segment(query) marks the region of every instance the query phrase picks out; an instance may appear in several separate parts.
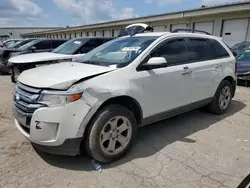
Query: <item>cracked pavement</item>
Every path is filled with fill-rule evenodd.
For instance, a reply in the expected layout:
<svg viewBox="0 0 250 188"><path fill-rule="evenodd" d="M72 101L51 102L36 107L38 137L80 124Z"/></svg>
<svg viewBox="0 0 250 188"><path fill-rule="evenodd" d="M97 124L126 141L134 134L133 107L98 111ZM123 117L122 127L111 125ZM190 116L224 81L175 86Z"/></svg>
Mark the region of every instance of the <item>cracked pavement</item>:
<svg viewBox="0 0 250 188"><path fill-rule="evenodd" d="M203 110L197 110L154 124L139 129L138 136L131 151L125 157L118 161L108 165L103 165L103 172L94 171L91 165L91 159L86 156L80 156L72 157L51 155L34 150L31 145L19 132L15 127L11 110L11 101L14 85L10 83L10 78L7 76L0 76L0 188L63 188L67 187L82 188L108 188L112 187L119 188L156 188L160 187L193 188L235 188L250 172L250 140L249 136L250 130L250 88L238 87L236 95L227 114L219 116L212 115Z"/></svg>

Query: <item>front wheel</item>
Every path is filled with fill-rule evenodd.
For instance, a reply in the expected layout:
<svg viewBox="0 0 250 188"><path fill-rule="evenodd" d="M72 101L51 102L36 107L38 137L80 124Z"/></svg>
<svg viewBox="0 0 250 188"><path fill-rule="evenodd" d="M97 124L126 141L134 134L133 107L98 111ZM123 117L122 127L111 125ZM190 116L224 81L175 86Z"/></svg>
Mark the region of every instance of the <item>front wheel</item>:
<svg viewBox="0 0 250 188"><path fill-rule="evenodd" d="M118 159L124 155L130 148L135 137L137 130L137 126L135 118L131 111L125 107L118 105L109 105L102 108L94 118L91 122L90 127L89 127L85 141L85 145L88 152L90 156L91 156L98 161L104 163L109 163L114 161Z"/></svg>
<svg viewBox="0 0 250 188"><path fill-rule="evenodd" d="M225 113L229 107L232 99L233 93L233 88L231 83L226 80L223 80L220 84L212 101L209 105L209 108L212 113L220 115Z"/></svg>

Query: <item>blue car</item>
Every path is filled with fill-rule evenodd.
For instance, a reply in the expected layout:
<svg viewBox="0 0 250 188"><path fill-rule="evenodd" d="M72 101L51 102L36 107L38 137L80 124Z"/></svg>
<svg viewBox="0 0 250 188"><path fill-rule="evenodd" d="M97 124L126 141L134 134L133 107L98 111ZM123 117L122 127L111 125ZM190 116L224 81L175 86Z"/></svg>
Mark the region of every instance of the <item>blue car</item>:
<svg viewBox="0 0 250 188"><path fill-rule="evenodd" d="M237 56L237 79L240 81L245 81L246 85L249 80L250 82L250 50L245 50Z"/></svg>

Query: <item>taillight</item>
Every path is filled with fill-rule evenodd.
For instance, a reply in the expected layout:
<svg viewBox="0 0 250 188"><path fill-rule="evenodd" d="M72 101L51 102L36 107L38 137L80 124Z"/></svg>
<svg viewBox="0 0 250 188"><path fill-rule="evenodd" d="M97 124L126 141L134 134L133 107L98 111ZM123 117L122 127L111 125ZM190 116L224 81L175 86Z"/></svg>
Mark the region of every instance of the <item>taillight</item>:
<svg viewBox="0 0 250 188"><path fill-rule="evenodd" d="M235 61L235 75L237 75L237 63Z"/></svg>

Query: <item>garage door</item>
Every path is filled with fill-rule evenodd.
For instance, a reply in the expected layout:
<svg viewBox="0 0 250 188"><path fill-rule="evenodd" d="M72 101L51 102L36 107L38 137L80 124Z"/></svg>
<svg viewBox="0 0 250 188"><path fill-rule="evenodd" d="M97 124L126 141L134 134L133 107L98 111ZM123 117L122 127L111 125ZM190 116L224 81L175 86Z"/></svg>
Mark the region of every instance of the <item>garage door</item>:
<svg viewBox="0 0 250 188"><path fill-rule="evenodd" d="M214 22L198 22L200 23L195 23L194 25L194 29L199 30L205 31L211 34L213 34Z"/></svg>
<svg viewBox="0 0 250 188"><path fill-rule="evenodd" d="M81 32L77 33L77 37L81 37L81 33L79 33Z"/></svg>
<svg viewBox="0 0 250 188"><path fill-rule="evenodd" d="M222 39L223 37L224 42L225 42L231 47L236 44L242 42L246 40L247 31L248 25L248 19L238 19L234 20L225 20L223 26Z"/></svg>
<svg viewBox="0 0 250 188"><path fill-rule="evenodd" d="M101 36L101 32L100 31L96 31L96 36Z"/></svg>
<svg viewBox="0 0 250 188"><path fill-rule="evenodd" d="M166 27L164 26L154 26L154 32L164 32Z"/></svg>
<svg viewBox="0 0 250 188"><path fill-rule="evenodd" d="M105 30L104 33L105 37L110 37L110 31L109 30Z"/></svg>
<svg viewBox="0 0 250 188"><path fill-rule="evenodd" d="M171 27L171 31L175 30L176 29L186 29L187 28L187 24L172 24Z"/></svg>

